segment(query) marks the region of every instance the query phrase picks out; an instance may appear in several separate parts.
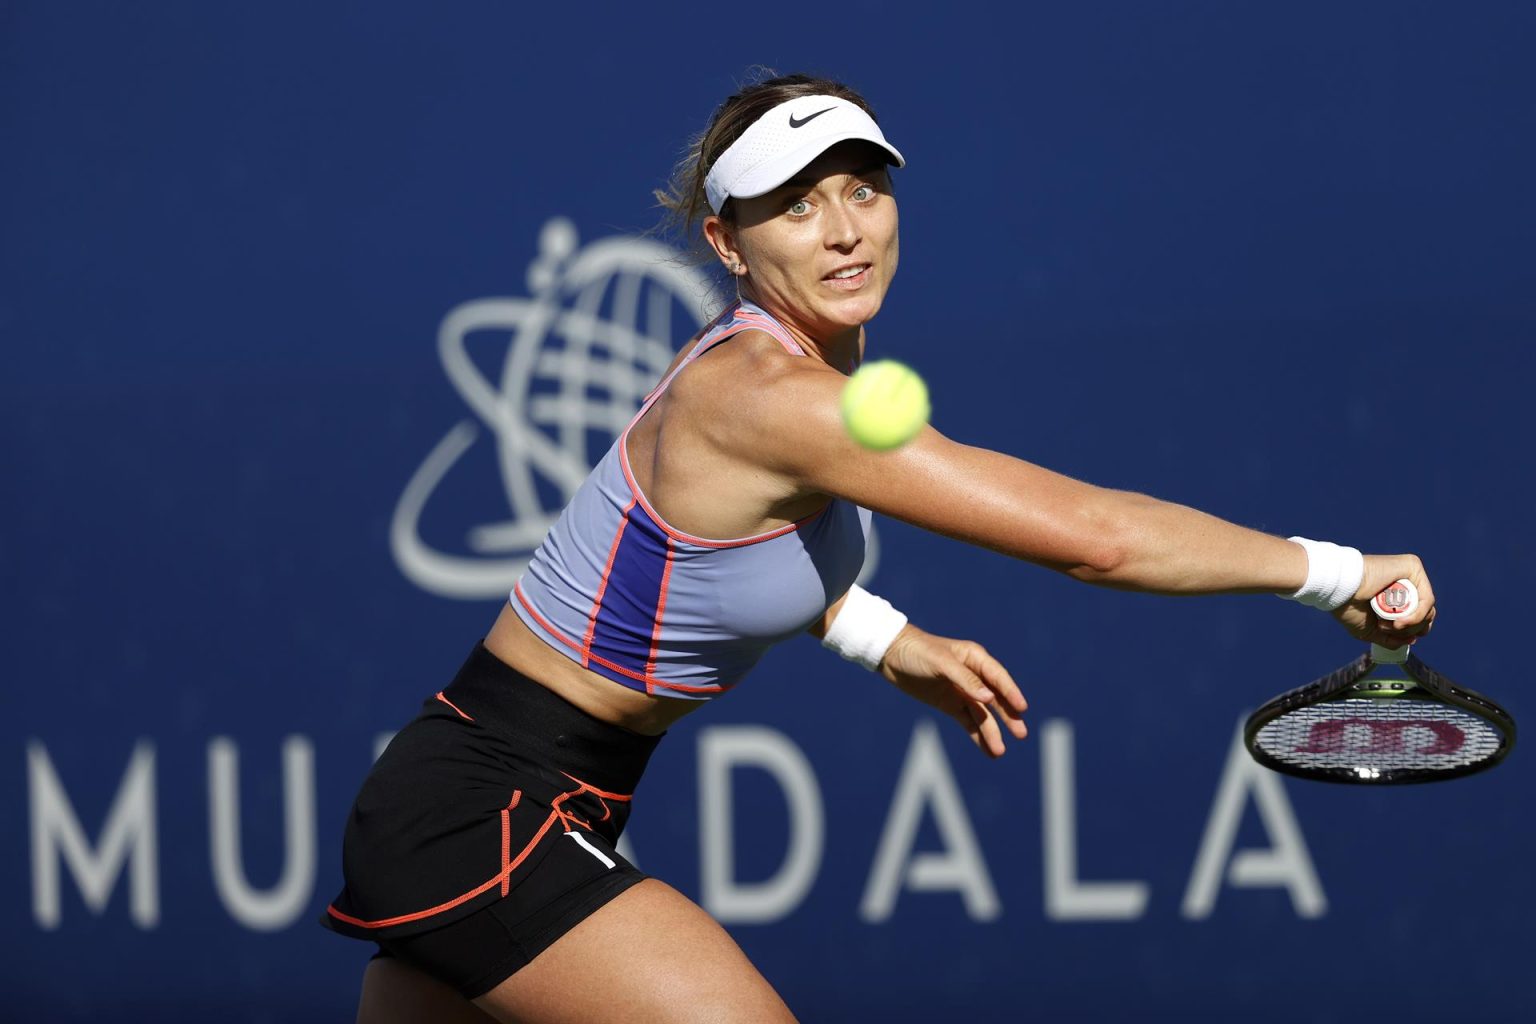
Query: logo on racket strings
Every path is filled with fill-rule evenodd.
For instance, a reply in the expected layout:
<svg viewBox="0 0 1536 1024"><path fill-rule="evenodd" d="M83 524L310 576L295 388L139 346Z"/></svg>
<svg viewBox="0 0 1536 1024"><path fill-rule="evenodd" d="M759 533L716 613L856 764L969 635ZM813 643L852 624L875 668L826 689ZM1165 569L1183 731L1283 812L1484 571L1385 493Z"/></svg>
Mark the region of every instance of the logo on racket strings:
<svg viewBox="0 0 1536 1024"><path fill-rule="evenodd" d="M1306 738L1293 752L1300 754L1329 754L1350 755L1377 754L1450 755L1460 752L1467 742L1467 736L1461 728L1450 722L1392 719L1336 718L1319 720L1312 723Z"/></svg>

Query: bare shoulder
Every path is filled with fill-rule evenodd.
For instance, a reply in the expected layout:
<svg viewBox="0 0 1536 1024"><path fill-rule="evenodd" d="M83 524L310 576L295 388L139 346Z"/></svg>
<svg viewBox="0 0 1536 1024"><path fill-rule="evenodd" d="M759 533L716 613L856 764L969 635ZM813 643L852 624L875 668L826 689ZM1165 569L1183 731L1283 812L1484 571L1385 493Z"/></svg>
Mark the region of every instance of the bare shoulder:
<svg viewBox="0 0 1536 1024"><path fill-rule="evenodd" d="M895 451L874 452L855 443L843 426L839 400L848 378L817 360L787 353L767 334L752 332L735 351L708 352L699 361L699 369L721 357L689 382L689 392L709 414L699 424L715 449L737 464L753 467L797 492L830 494L929 530L1053 567L1075 565L1098 558L1093 538L1107 532L1108 492L1008 455L953 440L929 425L911 442Z"/></svg>
<svg viewBox="0 0 1536 1024"><path fill-rule="evenodd" d="M801 402L832 399L834 414L837 394L846 378L818 360L788 352L775 338L763 331L747 330L698 357L669 387L669 397L719 450L763 467L778 466L779 430L785 410Z"/></svg>
<svg viewBox="0 0 1536 1024"><path fill-rule="evenodd" d="M766 331L755 329L746 329L720 343L697 358L687 373L678 378L679 383L686 377L692 376L697 387L699 381L709 379L716 384L733 379L767 385L770 379L781 375L821 371L836 377L841 376L818 360L787 351L781 343Z"/></svg>
<svg viewBox="0 0 1536 1024"><path fill-rule="evenodd" d="M729 475L733 488L752 490L770 503L828 494L943 535L1057 568L1103 564L1105 538L1116 536L1124 505L1109 492L1002 453L952 440L930 425L908 444L894 451L874 452L855 443L843 426L839 400L848 378L814 358L790 354L769 334L749 330L701 356L675 379L667 416L715 467L716 479Z"/></svg>

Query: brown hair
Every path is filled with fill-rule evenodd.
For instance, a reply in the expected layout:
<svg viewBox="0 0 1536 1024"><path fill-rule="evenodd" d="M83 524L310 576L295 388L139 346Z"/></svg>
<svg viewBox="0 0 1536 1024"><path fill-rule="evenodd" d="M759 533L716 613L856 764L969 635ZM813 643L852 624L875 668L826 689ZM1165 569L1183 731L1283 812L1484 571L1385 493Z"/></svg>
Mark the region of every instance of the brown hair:
<svg viewBox="0 0 1536 1024"><path fill-rule="evenodd" d="M694 226L711 212L705 193L705 180L715 161L750 125L775 106L800 96L829 95L853 102L875 119L875 114L865 99L850 87L834 80L797 73L761 79L742 88L719 105L704 132L693 138L676 166L666 187L653 191L658 203L667 211L660 226L663 231L675 234L677 240L706 259L713 259L713 254L694 231ZM732 202L728 199L719 215L728 222L733 219ZM763 68L762 74L772 76L772 71Z"/></svg>

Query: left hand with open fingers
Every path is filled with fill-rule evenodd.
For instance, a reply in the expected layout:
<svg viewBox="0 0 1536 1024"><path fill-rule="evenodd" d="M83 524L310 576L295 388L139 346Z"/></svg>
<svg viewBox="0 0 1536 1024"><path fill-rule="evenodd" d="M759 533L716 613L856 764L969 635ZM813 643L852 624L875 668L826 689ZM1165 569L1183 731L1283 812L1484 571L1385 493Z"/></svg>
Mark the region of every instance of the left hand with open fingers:
<svg viewBox="0 0 1536 1024"><path fill-rule="evenodd" d="M1015 739L1023 740L1028 734L1022 716L1028 704L1008 671L977 642L933 635L908 623L881 660L879 671L901 691L947 714L960 723L982 751L992 757L1001 757L1007 748L1000 722Z"/></svg>

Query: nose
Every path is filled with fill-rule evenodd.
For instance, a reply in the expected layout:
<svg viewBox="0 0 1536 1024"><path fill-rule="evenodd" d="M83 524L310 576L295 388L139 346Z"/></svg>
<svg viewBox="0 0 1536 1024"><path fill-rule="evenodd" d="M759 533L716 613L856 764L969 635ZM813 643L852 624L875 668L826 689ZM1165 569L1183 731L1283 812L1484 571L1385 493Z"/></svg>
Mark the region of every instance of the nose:
<svg viewBox="0 0 1536 1024"><path fill-rule="evenodd" d="M862 235L855 212L845 202L833 203L825 220L826 232L825 243L827 247L846 253L852 251L862 239Z"/></svg>

